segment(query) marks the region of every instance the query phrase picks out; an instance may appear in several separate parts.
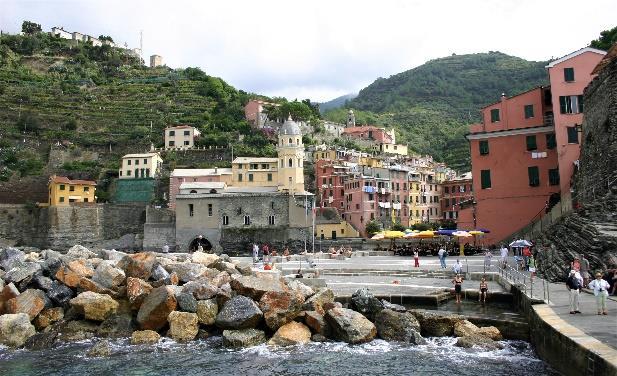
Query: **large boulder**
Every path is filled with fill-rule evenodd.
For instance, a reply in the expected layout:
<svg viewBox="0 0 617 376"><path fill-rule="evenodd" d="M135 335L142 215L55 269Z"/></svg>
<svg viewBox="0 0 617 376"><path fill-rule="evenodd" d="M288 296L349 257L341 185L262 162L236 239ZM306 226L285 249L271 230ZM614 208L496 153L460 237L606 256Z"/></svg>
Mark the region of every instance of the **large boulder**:
<svg viewBox="0 0 617 376"><path fill-rule="evenodd" d="M404 306L396 304L394 304L384 299L382 299L381 302L383 306L384 309L389 309L396 312L406 312L407 310Z"/></svg>
<svg viewBox="0 0 617 376"><path fill-rule="evenodd" d="M73 245L75 246L71 247L65 256L69 259L77 259L81 258L85 259L97 257L96 253L92 252L87 248L80 245Z"/></svg>
<svg viewBox="0 0 617 376"><path fill-rule="evenodd" d="M69 302L75 295L72 289L63 284L56 282L58 281L53 281L51 287L47 292L47 295L55 305L62 306L66 306Z"/></svg>
<svg viewBox="0 0 617 376"><path fill-rule="evenodd" d="M192 281L185 284L182 289L182 293L187 293L193 295L195 299L200 300L205 300L210 299L216 296L218 292L218 288L214 285L210 284L207 279L200 279L198 280Z"/></svg>
<svg viewBox="0 0 617 376"><path fill-rule="evenodd" d="M141 306L146 297L149 295L153 288L150 284L139 278L128 277L126 280L126 294L129 301L133 310L138 310Z"/></svg>
<svg viewBox="0 0 617 376"><path fill-rule="evenodd" d="M264 331L256 329L244 329L240 330L223 330L223 346L230 348L239 348L255 346L260 344L266 342L266 337Z"/></svg>
<svg viewBox="0 0 617 376"><path fill-rule="evenodd" d="M167 271L171 273L176 273L178 277L181 282L185 283L199 279L204 273L207 269L204 265L197 263L178 263L174 264L169 264L166 268Z"/></svg>
<svg viewBox="0 0 617 376"><path fill-rule="evenodd" d="M486 350L495 350L504 348L500 343L481 335L475 334L457 338L456 346L464 348L470 348L474 347Z"/></svg>
<svg viewBox="0 0 617 376"><path fill-rule="evenodd" d="M325 337L329 337L331 332L330 326L325 319L323 315L316 311L306 311L304 317L304 321L307 326L311 329L313 333L321 335Z"/></svg>
<svg viewBox="0 0 617 376"><path fill-rule="evenodd" d="M46 298L45 294L42 290L34 289L28 289L16 297L9 300L5 303L5 312L10 314L23 313L27 313L32 321L45 307L45 302Z"/></svg>
<svg viewBox="0 0 617 376"><path fill-rule="evenodd" d="M484 336L489 338L495 341L499 341L503 339L502 333L496 327L492 326L487 326L489 327L483 327L479 328L476 334Z"/></svg>
<svg viewBox="0 0 617 376"><path fill-rule="evenodd" d="M231 277L229 273L227 272L223 271L221 272L220 272L215 276L211 279L211 283L216 286L220 287L225 284L227 284L231 282Z"/></svg>
<svg viewBox="0 0 617 376"><path fill-rule="evenodd" d="M57 271L55 275L56 279L61 282L65 285L69 287L74 288L78 287L82 277L72 269L66 266L61 266Z"/></svg>
<svg viewBox="0 0 617 376"><path fill-rule="evenodd" d="M182 293L176 294L176 298L178 303L178 307L180 311L196 313L197 311L197 301L193 295L188 293L180 292Z"/></svg>
<svg viewBox="0 0 617 376"><path fill-rule="evenodd" d="M197 308L196 312L198 317L199 323L205 325L214 325L215 323L218 312L218 307L217 303L215 299L211 299L207 300L203 300L197 301Z"/></svg>
<svg viewBox="0 0 617 376"><path fill-rule="evenodd" d="M324 313L324 307L323 309L324 304L329 303L334 303L334 294L331 289L326 287L322 287L317 290L314 295L307 300L304 305L304 309L308 311L314 310L319 312Z"/></svg>
<svg viewBox="0 0 617 376"><path fill-rule="evenodd" d="M53 280L52 279L41 274L38 274L38 273L33 276L32 281L32 286L47 292L48 291L52 288L53 284Z"/></svg>
<svg viewBox="0 0 617 376"><path fill-rule="evenodd" d="M476 325L467 320L461 320L463 321L456 322L454 325L454 334L456 337L460 337L473 335L477 333L479 329Z"/></svg>
<svg viewBox="0 0 617 376"><path fill-rule="evenodd" d="M76 297L70 300L71 306L84 316L86 319L96 321L103 321L116 312L120 304L108 295L87 291L82 293L81 293Z"/></svg>
<svg viewBox="0 0 617 376"><path fill-rule="evenodd" d="M84 259L77 259L69 262L67 266L78 275L81 277L85 277L89 278L93 276L95 272L91 266L92 264Z"/></svg>
<svg viewBox="0 0 617 376"><path fill-rule="evenodd" d="M302 306L304 302L304 297L300 294L289 291L283 292L273 291L269 291L263 294L259 302L259 307L263 313L266 324L271 330L276 330L283 325L293 320L302 310Z"/></svg>
<svg viewBox="0 0 617 376"><path fill-rule="evenodd" d="M219 256L215 254L206 253L202 252L194 252L191 256L192 262L195 263L199 263L204 265L208 267L216 262L219 258Z"/></svg>
<svg viewBox="0 0 617 376"><path fill-rule="evenodd" d="M223 261L223 260L219 258L219 259L210 265L210 267L217 270L226 272L231 275L241 275L241 273L237 270L235 265L231 262Z"/></svg>
<svg viewBox="0 0 617 376"><path fill-rule="evenodd" d="M131 341L130 341L132 345L145 344L156 344L160 339L160 335L156 331L150 330L144 330L142 331L136 331L132 333L131 337Z"/></svg>
<svg viewBox="0 0 617 376"><path fill-rule="evenodd" d="M25 253L18 249L9 247L10 248L0 249L0 268L6 271L8 271L16 265L25 261Z"/></svg>
<svg viewBox="0 0 617 376"><path fill-rule="evenodd" d="M326 320L332 329L333 334L336 339L352 344L355 344L368 342L374 339L377 333L375 325L371 322L362 314L349 309L341 308L333 308L326 312Z"/></svg>
<svg viewBox="0 0 617 376"><path fill-rule="evenodd" d="M5 314L0 317L0 343L12 347L19 347L23 346L27 339L36 333L36 329L30 322L30 317L25 313L18 313L16 314Z"/></svg>
<svg viewBox="0 0 617 376"><path fill-rule="evenodd" d="M165 326L170 313L176 310L177 306L177 302L172 288L167 286L162 286L152 290L142 303L137 315L137 321L142 329L158 330Z"/></svg>
<svg viewBox="0 0 617 376"><path fill-rule="evenodd" d="M199 329L198 319L197 314L188 312L173 311L168 316L168 320L170 328L168 335L177 342L185 342L193 340L197 336Z"/></svg>
<svg viewBox="0 0 617 376"><path fill-rule="evenodd" d="M43 309L36 317L33 322L37 330L42 330L55 323L58 322L64 318L64 309L61 307L52 307L54 308Z"/></svg>
<svg viewBox="0 0 617 376"><path fill-rule="evenodd" d="M151 277L154 281L164 281L169 279L170 275L161 264L156 264L153 268L152 270Z"/></svg>
<svg viewBox="0 0 617 376"><path fill-rule="evenodd" d="M32 262L23 262L17 261L12 264L13 268L7 270L4 280L8 283L12 282L17 284L25 280L30 279L38 272L41 270L40 264Z"/></svg>
<svg viewBox="0 0 617 376"><path fill-rule="evenodd" d="M215 323L218 327L225 329L244 329L256 327L263 318L263 314L255 302L251 299L245 296L240 296L233 297L233 298L226 302L223 307L217 315Z"/></svg>
<svg viewBox="0 0 617 376"><path fill-rule="evenodd" d="M367 288L359 289L353 293L351 299L352 307L357 311L365 315L370 319L374 319L376 314L383 309L383 305L380 300L375 297Z"/></svg>
<svg viewBox="0 0 617 376"><path fill-rule="evenodd" d="M106 260L118 261L122 259L123 257L127 256L127 253L121 252L114 249L110 250L103 249L101 252L103 259Z"/></svg>
<svg viewBox="0 0 617 376"><path fill-rule="evenodd" d="M417 318L422 330L422 335L439 337L448 336L452 336L454 332L454 325L458 322L463 321L462 317L457 315L437 312L422 311L418 310L411 311L411 313Z"/></svg>
<svg viewBox="0 0 617 376"><path fill-rule="evenodd" d="M219 306L222 306L233 297L237 295L238 294L234 291L233 291L229 283L222 285L218 290L216 295L216 299Z"/></svg>
<svg viewBox="0 0 617 376"><path fill-rule="evenodd" d="M64 342L74 342L92 338L95 337L98 327L98 323L86 320L78 320L74 321L61 321L56 329L58 333L57 340Z"/></svg>
<svg viewBox="0 0 617 376"><path fill-rule="evenodd" d="M50 258L47 258L41 265L42 274L48 277L55 277L56 274L60 268L64 266L62 259L58 257L54 257Z"/></svg>
<svg viewBox="0 0 617 376"><path fill-rule="evenodd" d="M118 262L117 267L123 270L127 278L128 277L132 277L142 279L146 281L150 278L153 268L156 262L156 254L149 252L139 253L125 256Z"/></svg>
<svg viewBox="0 0 617 376"><path fill-rule="evenodd" d="M293 291L300 294L304 297L305 300L309 298L310 296L314 295L315 291L310 287L306 285L300 281L296 279L294 279L287 282L287 286Z"/></svg>
<svg viewBox="0 0 617 376"><path fill-rule="evenodd" d="M277 330L273 336L268 342L269 345L282 346L288 346L308 343L311 339L311 332L309 328L305 325L298 322L292 321L282 326Z"/></svg>
<svg viewBox="0 0 617 376"><path fill-rule="evenodd" d="M96 332L98 337L117 338L123 338L130 337L134 329L133 323L131 315L125 314L114 314L109 317L100 324Z"/></svg>
<svg viewBox="0 0 617 376"><path fill-rule="evenodd" d="M234 275L230 283L232 289L241 295L247 296L254 300L259 301L265 292L283 292L288 290L282 280L275 278L262 278L251 276L246 276Z"/></svg>
<svg viewBox="0 0 617 376"><path fill-rule="evenodd" d="M23 348L33 351L40 351L50 349L54 346L58 335L58 333L54 331L49 331L45 332L40 332L28 338L25 343Z"/></svg>
<svg viewBox="0 0 617 376"><path fill-rule="evenodd" d="M112 352L111 348L111 344L107 340L103 340L98 342L89 349L85 354L89 357L105 357L110 356Z"/></svg>
<svg viewBox="0 0 617 376"><path fill-rule="evenodd" d="M375 323L379 337L388 341L396 341L417 344L424 344L425 342L420 333L420 325L415 317L411 313L405 312L398 312L388 309L383 309L375 315Z"/></svg>
<svg viewBox="0 0 617 376"><path fill-rule="evenodd" d="M97 267L93 276L92 279L95 282L106 288L113 289L117 288L124 283L126 278L125 274L123 270L115 267L113 263L109 261L102 261Z"/></svg>

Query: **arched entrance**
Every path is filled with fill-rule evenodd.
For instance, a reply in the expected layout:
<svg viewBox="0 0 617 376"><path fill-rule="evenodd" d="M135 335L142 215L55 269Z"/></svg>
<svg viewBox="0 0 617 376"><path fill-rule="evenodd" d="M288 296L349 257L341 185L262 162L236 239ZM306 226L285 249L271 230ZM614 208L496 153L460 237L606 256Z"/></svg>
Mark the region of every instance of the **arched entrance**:
<svg viewBox="0 0 617 376"><path fill-rule="evenodd" d="M206 238L201 235L200 235L194 239L190 244L189 247L189 251L193 252L198 250L199 246L203 247L203 251L206 252L211 252L212 250L212 245Z"/></svg>

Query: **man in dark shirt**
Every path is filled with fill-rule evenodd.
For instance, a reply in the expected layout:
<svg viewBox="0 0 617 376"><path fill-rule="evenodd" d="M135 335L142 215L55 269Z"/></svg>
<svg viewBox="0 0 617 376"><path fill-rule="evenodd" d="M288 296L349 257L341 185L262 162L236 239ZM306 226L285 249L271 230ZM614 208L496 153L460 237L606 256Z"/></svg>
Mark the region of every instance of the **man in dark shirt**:
<svg viewBox="0 0 617 376"><path fill-rule="evenodd" d="M579 309L579 295L582 284L575 270L571 270L570 274L566 281L566 286L569 291L569 300L570 314L581 313Z"/></svg>

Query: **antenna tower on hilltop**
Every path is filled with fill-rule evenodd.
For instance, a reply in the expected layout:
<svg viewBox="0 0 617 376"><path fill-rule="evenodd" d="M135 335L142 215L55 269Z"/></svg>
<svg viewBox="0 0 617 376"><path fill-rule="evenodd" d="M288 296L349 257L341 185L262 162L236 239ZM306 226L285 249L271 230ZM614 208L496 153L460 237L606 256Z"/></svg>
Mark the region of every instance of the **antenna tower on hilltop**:
<svg viewBox="0 0 617 376"><path fill-rule="evenodd" d="M143 61L143 30L140 30L140 56Z"/></svg>

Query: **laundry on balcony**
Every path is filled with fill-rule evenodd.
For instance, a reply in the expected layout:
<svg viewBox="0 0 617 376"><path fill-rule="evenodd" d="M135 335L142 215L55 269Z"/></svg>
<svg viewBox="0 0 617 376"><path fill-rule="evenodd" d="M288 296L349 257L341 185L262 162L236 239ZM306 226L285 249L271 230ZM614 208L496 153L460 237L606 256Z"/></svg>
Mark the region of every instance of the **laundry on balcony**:
<svg viewBox="0 0 617 376"><path fill-rule="evenodd" d="M393 203L392 206L393 209L397 210L401 210L402 205L400 204L402 203Z"/></svg>
<svg viewBox="0 0 617 376"><path fill-rule="evenodd" d="M390 208L390 202L379 202L379 207L384 208Z"/></svg>
<svg viewBox="0 0 617 376"><path fill-rule="evenodd" d="M376 192L376 188L372 186L364 186L363 188L363 192L370 193L374 193Z"/></svg>
<svg viewBox="0 0 617 376"><path fill-rule="evenodd" d="M328 202L331 203L335 200L334 199L333 196L329 196L328 198Z"/></svg>

